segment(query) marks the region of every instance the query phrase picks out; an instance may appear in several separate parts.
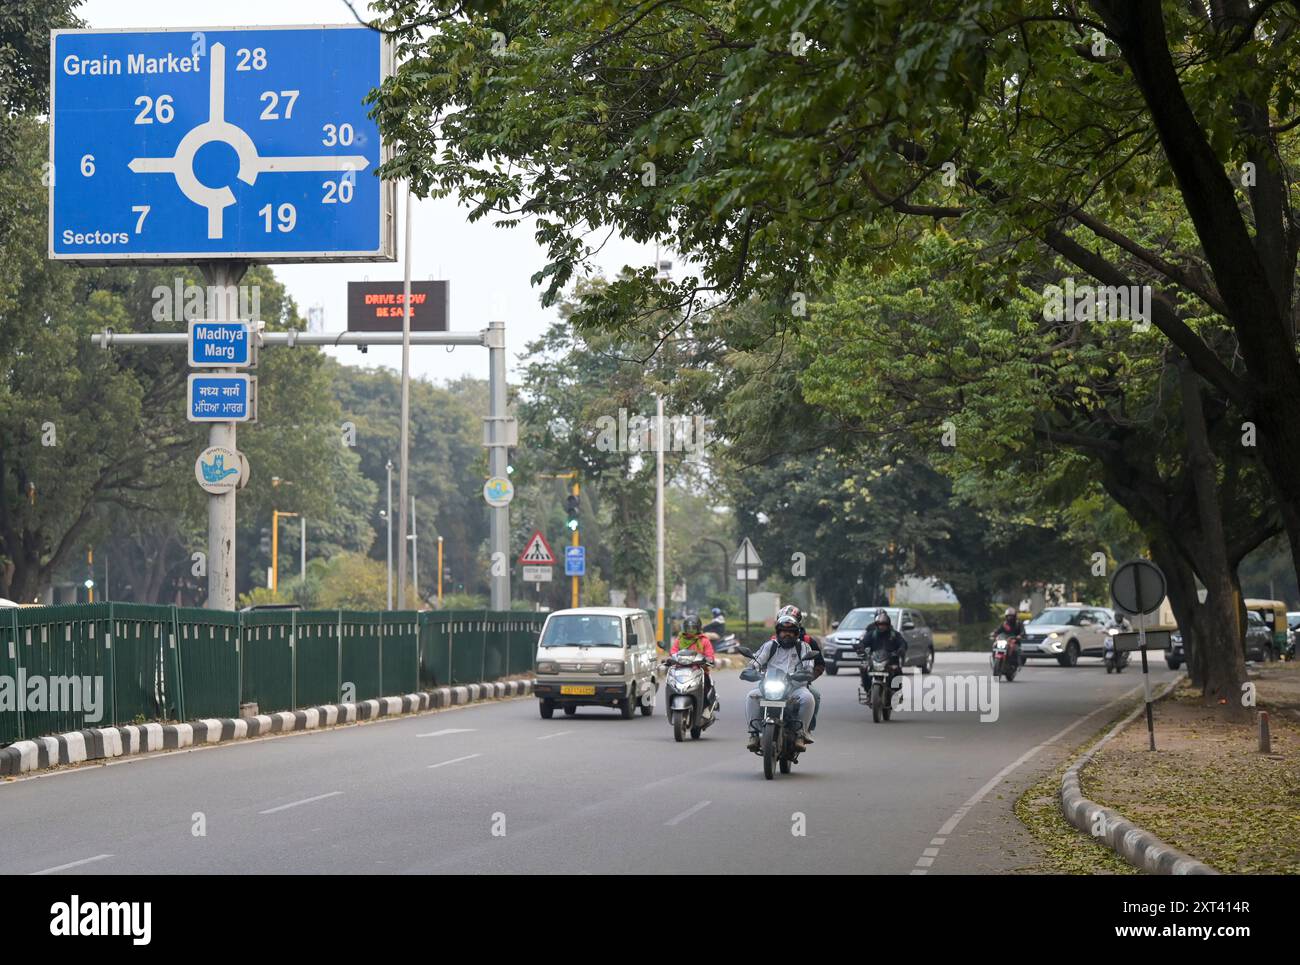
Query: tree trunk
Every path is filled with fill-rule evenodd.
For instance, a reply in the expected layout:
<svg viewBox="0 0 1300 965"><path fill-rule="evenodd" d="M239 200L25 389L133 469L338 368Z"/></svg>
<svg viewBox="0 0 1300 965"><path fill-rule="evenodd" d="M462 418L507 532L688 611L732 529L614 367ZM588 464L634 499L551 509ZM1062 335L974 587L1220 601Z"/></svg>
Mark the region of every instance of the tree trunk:
<svg viewBox="0 0 1300 965"><path fill-rule="evenodd" d="M1201 535L1198 557L1198 570L1208 593L1198 642L1204 658L1203 700L1208 704L1225 704L1232 716L1245 716L1241 700L1245 671L1243 655L1238 637L1233 572L1228 564L1222 517L1217 492L1216 464L1209 447L1203 410L1200 379L1185 362L1180 365L1182 408L1188 456L1188 470L1192 476Z"/></svg>
<svg viewBox="0 0 1300 965"><path fill-rule="evenodd" d="M1200 618L1194 570L1167 537L1156 537L1149 542L1153 561L1160 566L1166 577L1168 597L1183 641L1185 659L1192 685L1201 688L1204 682L1204 666L1201 658L1202 650L1197 644L1197 625Z"/></svg>

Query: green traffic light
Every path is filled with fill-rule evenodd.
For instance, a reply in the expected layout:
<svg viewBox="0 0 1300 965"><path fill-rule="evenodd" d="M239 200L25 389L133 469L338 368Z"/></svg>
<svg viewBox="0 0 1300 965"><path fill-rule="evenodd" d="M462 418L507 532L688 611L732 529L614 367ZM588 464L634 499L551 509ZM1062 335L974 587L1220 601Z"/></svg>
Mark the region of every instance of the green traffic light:
<svg viewBox="0 0 1300 965"><path fill-rule="evenodd" d="M569 519L566 525L569 530L574 531L578 529L578 519Z"/></svg>

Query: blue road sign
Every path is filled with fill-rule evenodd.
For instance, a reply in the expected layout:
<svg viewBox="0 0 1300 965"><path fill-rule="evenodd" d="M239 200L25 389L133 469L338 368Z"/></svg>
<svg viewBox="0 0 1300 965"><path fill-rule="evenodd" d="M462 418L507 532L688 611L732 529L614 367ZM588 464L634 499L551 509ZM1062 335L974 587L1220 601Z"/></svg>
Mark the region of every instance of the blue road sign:
<svg viewBox="0 0 1300 965"><path fill-rule="evenodd" d="M246 374L215 374L193 373L188 376L188 420L198 422L229 421L247 421L253 417L253 395L251 377Z"/></svg>
<svg viewBox="0 0 1300 965"><path fill-rule="evenodd" d="M189 321L189 363L191 367L244 367L252 364L250 324L245 321Z"/></svg>
<svg viewBox="0 0 1300 965"><path fill-rule="evenodd" d="M565 546L565 576L585 576L585 546Z"/></svg>
<svg viewBox="0 0 1300 965"><path fill-rule="evenodd" d="M51 55L51 120L50 258L83 261L189 261L236 258L265 261L392 260L394 256L393 187L374 176L383 159L378 129L362 100L391 73L391 50L379 33L359 26L129 31L105 30L53 31Z"/></svg>

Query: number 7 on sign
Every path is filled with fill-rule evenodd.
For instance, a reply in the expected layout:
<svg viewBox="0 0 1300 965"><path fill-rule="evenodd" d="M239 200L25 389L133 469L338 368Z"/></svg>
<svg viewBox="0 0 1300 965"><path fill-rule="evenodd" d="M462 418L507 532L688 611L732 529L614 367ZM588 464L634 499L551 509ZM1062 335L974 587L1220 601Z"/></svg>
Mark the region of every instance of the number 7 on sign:
<svg viewBox="0 0 1300 965"><path fill-rule="evenodd" d="M202 184L194 173L193 162L199 149L210 142L222 142L234 149L239 159L238 179L252 186L260 173L319 171L358 171L367 167L368 159L361 155L331 156L260 157L252 140L245 131L225 120L224 88L225 44L217 43L210 48L211 73L210 78L209 119L188 132L179 143L174 156L161 158L134 158L128 166L135 173L172 173L183 195L208 211L208 239L213 240L223 238L223 208L235 203L234 195L228 186L212 188ZM142 229L147 207L137 223L137 234Z"/></svg>

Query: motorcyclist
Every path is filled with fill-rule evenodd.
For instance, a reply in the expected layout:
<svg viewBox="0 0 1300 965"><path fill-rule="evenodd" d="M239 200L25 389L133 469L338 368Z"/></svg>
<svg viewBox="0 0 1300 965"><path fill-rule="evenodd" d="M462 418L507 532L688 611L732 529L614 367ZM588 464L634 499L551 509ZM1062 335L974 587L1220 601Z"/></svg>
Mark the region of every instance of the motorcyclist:
<svg viewBox="0 0 1300 965"><path fill-rule="evenodd" d="M1024 623L1020 620L1018 612L1014 607L1008 606L1004 612L1003 621L990 636L995 639L1000 635L1004 635L1010 640L1017 641L1013 645L1019 653L1018 643L1022 638L1025 631ZM1019 655L1018 666L1022 666L1025 662L1023 655Z"/></svg>
<svg viewBox="0 0 1300 965"><path fill-rule="evenodd" d="M906 637L893 628L888 612L882 608L878 608L875 612L872 623L855 646L856 650L865 656L881 650L896 658L899 668L904 664L907 645ZM861 674L864 689L869 689L870 685L869 677L870 659L864 659Z"/></svg>
<svg viewBox="0 0 1300 965"><path fill-rule="evenodd" d="M754 656L754 663L761 674L771 664L789 673L800 671L815 673L815 651L804 639L805 635L798 619L790 610L796 608L784 608L778 615L774 629L774 635L761 646ZM806 685L799 685L790 694L790 699L796 702L800 729L795 738L797 749L801 751L814 741L808 736L815 707L816 699ZM760 689L755 687L748 695L747 710L751 733L748 748L753 751L759 750L760 736L758 732Z"/></svg>
<svg viewBox="0 0 1300 965"><path fill-rule="evenodd" d="M711 611L711 621L703 627L703 633L716 633L720 637L724 635L726 631L725 624L725 618L721 609L717 607L713 607Z"/></svg>
<svg viewBox="0 0 1300 965"><path fill-rule="evenodd" d="M802 641L810 647L813 652L813 677L814 681L825 673L825 663L820 641L815 637L807 633L803 626L804 615L798 607L793 605L789 605L779 610L778 619L783 615L788 615L797 621L799 625L799 631ZM820 709L821 697L820 692L810 682L807 687L814 697L814 714L810 725L808 729L809 733L815 732Z"/></svg>
<svg viewBox="0 0 1300 965"><path fill-rule="evenodd" d="M716 699L709 669L715 664L715 654L711 639L703 632L699 617L692 615L685 618L679 636L673 640L670 650L670 655L675 654L682 650L690 650L704 654L707 662L704 666L706 706Z"/></svg>
<svg viewBox="0 0 1300 965"><path fill-rule="evenodd" d="M1007 607L1001 624L994 632L995 637L999 634L1004 634L1009 637L1020 638L1024 632L1024 625L1020 618L1017 610L1013 607Z"/></svg>

